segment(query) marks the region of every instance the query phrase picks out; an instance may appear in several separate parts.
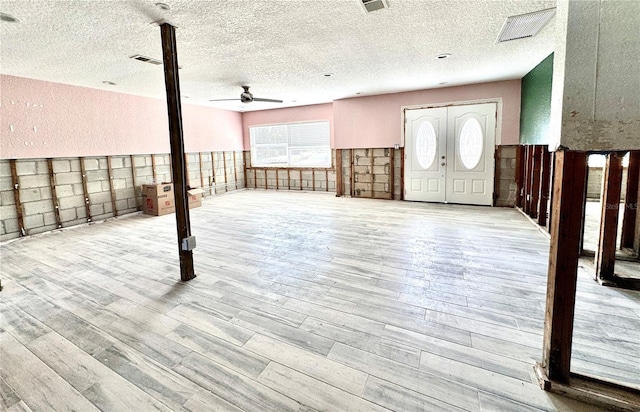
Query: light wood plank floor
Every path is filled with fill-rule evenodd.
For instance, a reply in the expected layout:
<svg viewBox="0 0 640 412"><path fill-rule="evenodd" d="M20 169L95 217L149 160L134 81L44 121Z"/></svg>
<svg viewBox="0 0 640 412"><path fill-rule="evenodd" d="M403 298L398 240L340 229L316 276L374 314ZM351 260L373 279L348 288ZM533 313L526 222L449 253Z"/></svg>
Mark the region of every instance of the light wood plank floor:
<svg viewBox="0 0 640 412"><path fill-rule="evenodd" d="M155 217L136 215L2 244L2 276L5 289L0 294L0 407L9 411L74 410L317 411L594 411L594 407L543 392L534 382L532 367L541 355L548 240L516 210L341 198L329 194L246 191L206 199L202 207L191 211L193 231L197 238L195 264L198 277L187 283L179 282L174 215ZM640 321L640 293L600 287L580 272L573 370L639 386L638 356Z"/></svg>

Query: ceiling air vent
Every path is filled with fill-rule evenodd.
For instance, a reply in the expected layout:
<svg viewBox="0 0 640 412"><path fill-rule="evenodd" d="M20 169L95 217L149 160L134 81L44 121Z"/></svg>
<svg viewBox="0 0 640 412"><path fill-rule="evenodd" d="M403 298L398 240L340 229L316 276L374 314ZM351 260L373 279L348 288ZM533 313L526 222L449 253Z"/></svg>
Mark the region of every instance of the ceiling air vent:
<svg viewBox="0 0 640 412"><path fill-rule="evenodd" d="M371 12L383 9L389 7L386 0L359 0L364 8L366 12Z"/></svg>
<svg viewBox="0 0 640 412"><path fill-rule="evenodd" d="M551 19L555 14L556 8L551 8L530 13L514 16L507 17L501 31L496 40L496 43L518 39L532 37L539 33L542 29Z"/></svg>
<svg viewBox="0 0 640 412"><path fill-rule="evenodd" d="M157 65L162 65L162 61L152 58L140 55L134 55L129 57L132 59L133 59L152 64Z"/></svg>

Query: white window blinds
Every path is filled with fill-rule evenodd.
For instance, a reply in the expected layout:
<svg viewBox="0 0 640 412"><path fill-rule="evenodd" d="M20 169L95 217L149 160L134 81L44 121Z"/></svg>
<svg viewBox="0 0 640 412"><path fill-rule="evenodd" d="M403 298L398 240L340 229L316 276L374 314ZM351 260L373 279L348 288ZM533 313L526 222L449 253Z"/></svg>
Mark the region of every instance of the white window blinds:
<svg viewBox="0 0 640 412"><path fill-rule="evenodd" d="M292 167L331 167L330 129L328 121L310 122L250 127L251 158L253 166Z"/></svg>

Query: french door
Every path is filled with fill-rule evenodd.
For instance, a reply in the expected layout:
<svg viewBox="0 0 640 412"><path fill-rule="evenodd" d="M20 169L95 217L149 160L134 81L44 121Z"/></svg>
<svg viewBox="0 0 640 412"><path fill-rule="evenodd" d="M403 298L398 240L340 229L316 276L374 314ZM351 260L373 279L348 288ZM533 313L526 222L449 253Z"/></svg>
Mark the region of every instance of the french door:
<svg viewBox="0 0 640 412"><path fill-rule="evenodd" d="M496 103L491 103L455 106L424 109L405 110L405 200L483 205L493 205L494 177L494 155L496 116Z"/></svg>

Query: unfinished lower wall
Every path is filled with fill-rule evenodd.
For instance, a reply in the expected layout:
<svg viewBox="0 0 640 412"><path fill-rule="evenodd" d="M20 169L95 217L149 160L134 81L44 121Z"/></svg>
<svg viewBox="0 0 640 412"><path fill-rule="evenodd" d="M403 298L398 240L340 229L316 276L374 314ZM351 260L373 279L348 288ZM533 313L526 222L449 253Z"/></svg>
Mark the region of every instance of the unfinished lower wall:
<svg viewBox="0 0 640 412"><path fill-rule="evenodd" d="M496 171L495 188L496 198L495 205L499 207L514 207L516 202L517 186L515 178L515 174L517 166L517 146L496 146Z"/></svg>
<svg viewBox="0 0 640 412"><path fill-rule="evenodd" d="M169 154L151 154L72 158L0 160L0 241L96 221L140 211L143 184L171 181L171 158ZM188 184L192 187L202 187L208 195L244 188L243 159L242 151L232 152L207 152L187 154Z"/></svg>

